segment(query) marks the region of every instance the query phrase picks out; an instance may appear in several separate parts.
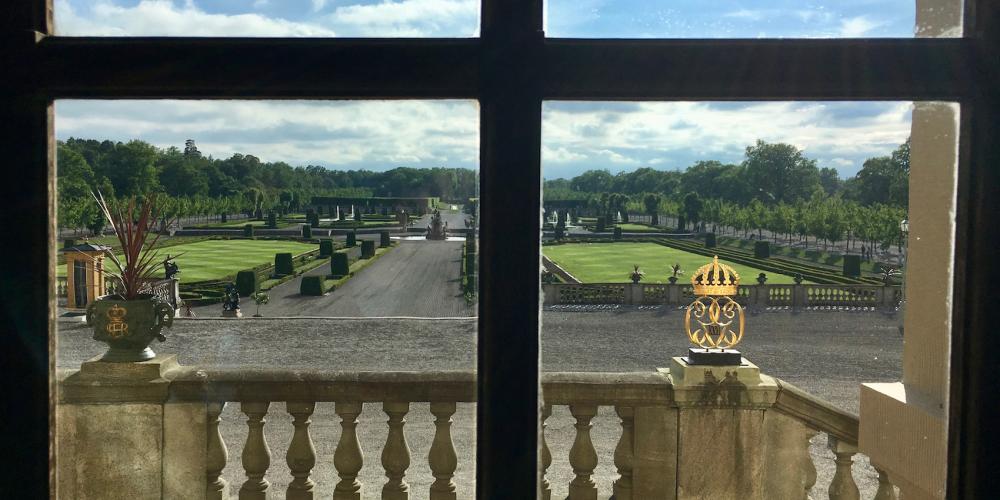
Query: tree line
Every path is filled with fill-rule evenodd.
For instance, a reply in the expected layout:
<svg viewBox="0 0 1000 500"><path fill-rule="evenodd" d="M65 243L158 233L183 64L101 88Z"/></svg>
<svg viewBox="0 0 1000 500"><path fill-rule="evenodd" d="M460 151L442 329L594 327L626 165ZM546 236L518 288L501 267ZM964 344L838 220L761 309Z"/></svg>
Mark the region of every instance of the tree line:
<svg viewBox="0 0 1000 500"><path fill-rule="evenodd" d="M169 216L188 216L243 213L259 217L268 209L283 212L299 210L314 196L364 197L368 196L437 197L448 200L466 199L475 196L477 178L474 170L459 168L415 168L401 167L381 172L365 170L333 170L313 165L294 167L284 162L264 162L251 154L235 154L225 159L202 155L193 140L187 140L183 149L177 147L159 148L141 140L122 142L89 139L71 138L57 143L57 159L60 227L86 227L95 230L103 221L90 193L98 189L109 199L156 194Z"/></svg>
<svg viewBox="0 0 1000 500"><path fill-rule="evenodd" d="M856 176L843 180L834 168L821 168L793 145L760 141L746 148L744 159L740 164L726 164L716 161L700 161L682 171L662 171L646 168L612 175L608 170L591 170L572 178L545 181L545 200L578 200L593 213L612 216L621 211L626 219L629 212L649 214L654 219L662 214L681 218L685 226L705 222L740 232L746 237L754 230L759 238L765 229L777 240L781 235L789 242L796 237L808 246L810 236L816 244L847 240L850 248L859 243L886 248L893 243L900 244L899 222L907 217L910 144L909 139L887 156L868 158Z"/></svg>

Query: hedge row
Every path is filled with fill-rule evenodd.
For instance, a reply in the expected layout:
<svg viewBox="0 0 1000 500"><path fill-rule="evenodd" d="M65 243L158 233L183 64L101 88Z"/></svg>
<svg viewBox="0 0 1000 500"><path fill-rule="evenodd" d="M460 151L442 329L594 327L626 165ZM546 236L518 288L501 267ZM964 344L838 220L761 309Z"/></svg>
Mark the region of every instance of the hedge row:
<svg viewBox="0 0 1000 500"><path fill-rule="evenodd" d="M821 284L882 284L880 280L873 278L856 278L846 277L835 272L810 266L777 259L757 259L750 253L722 247L707 249L702 245L693 241L663 238L657 238L652 240L655 243L685 251L710 257L715 255L730 261L758 268L767 271L793 276L800 273L804 279Z"/></svg>

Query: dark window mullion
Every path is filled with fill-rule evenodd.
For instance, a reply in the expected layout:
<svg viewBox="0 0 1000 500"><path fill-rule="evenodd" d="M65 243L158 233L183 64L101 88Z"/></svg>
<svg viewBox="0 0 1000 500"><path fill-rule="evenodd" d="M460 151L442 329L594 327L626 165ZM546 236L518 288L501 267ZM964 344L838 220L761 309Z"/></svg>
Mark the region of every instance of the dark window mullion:
<svg viewBox="0 0 1000 500"><path fill-rule="evenodd" d="M975 80L976 62L973 40L963 39L815 40L621 40L545 39L544 96L548 99L746 100L769 99L955 100L969 95Z"/></svg>
<svg viewBox="0 0 1000 500"><path fill-rule="evenodd" d="M538 492L540 317L540 264L541 124L540 73L537 66L543 48L541 28L542 0L483 0L480 64L481 147L480 206L481 273L479 303L477 438L477 497L481 499L535 499Z"/></svg>

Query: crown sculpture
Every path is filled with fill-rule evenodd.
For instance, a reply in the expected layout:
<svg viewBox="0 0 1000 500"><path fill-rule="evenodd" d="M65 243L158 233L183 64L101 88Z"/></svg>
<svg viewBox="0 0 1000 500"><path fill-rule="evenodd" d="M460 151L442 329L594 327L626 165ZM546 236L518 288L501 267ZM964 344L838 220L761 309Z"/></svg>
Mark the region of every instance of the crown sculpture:
<svg viewBox="0 0 1000 500"><path fill-rule="evenodd" d="M687 308L685 316L685 329L691 343L701 348L689 350L689 360L697 364L740 364L740 353L731 349L742 340L744 329L744 310L733 298L737 293L740 277L732 267L720 263L716 255L712 262L701 267L692 275L691 282L695 299Z"/></svg>

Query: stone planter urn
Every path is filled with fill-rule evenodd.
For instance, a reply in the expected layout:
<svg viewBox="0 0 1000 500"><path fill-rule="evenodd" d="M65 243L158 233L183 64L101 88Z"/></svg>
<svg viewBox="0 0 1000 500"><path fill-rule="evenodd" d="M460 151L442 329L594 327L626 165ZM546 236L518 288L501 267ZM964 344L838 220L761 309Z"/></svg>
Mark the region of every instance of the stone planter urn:
<svg viewBox="0 0 1000 500"><path fill-rule="evenodd" d="M678 279L676 276L672 276L668 277L669 284L676 284L676 283Z"/></svg>
<svg viewBox="0 0 1000 500"><path fill-rule="evenodd" d="M164 326L171 327L174 314L174 309L170 304L153 295L142 295L134 300L125 300L118 294L97 299L88 306L86 314L87 323L94 327L93 339L109 344L109 349L100 360L107 362L135 362L144 361L154 358L155 354L149 346L154 338L162 342L166 340L160 332Z"/></svg>

